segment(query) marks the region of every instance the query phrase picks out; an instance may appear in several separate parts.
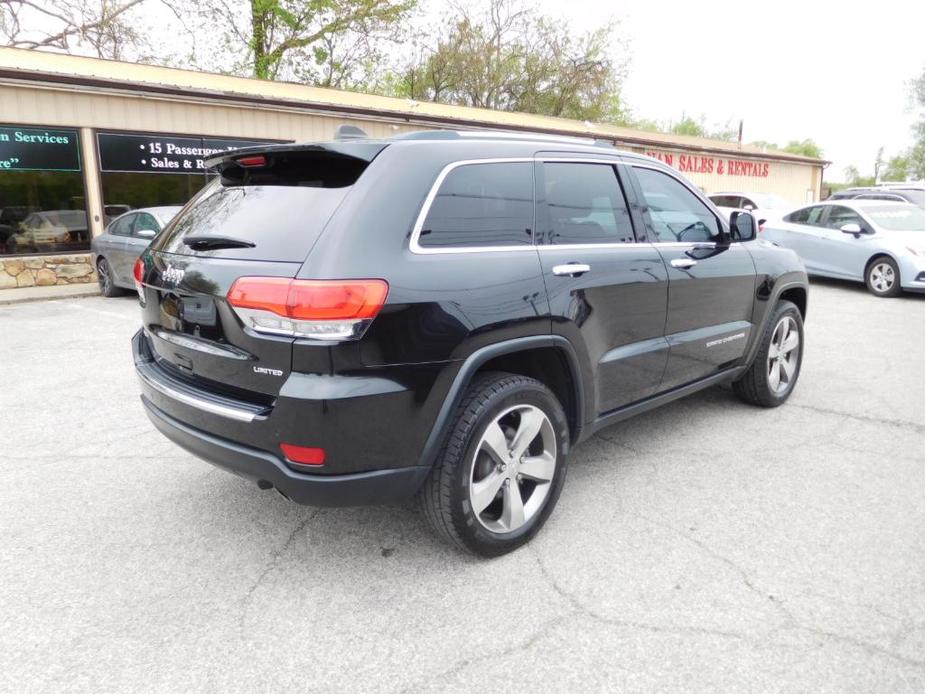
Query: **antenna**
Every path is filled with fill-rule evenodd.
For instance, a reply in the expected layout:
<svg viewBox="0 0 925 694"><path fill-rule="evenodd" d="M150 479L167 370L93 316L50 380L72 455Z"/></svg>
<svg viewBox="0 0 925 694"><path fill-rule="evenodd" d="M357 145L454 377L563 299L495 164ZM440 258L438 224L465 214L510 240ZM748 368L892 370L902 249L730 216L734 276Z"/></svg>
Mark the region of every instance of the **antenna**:
<svg viewBox="0 0 925 694"><path fill-rule="evenodd" d="M339 141L351 141L368 139L369 137L365 131L355 125L342 124L336 128L334 140Z"/></svg>

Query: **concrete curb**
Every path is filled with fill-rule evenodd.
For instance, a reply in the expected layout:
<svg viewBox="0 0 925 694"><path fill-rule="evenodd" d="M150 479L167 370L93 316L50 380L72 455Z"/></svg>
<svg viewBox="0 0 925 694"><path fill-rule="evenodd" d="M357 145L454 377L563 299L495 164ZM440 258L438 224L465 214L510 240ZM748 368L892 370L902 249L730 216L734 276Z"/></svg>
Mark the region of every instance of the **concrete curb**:
<svg viewBox="0 0 925 694"><path fill-rule="evenodd" d="M70 298L81 298L100 295L99 286L95 283L64 285L56 285L44 287L28 287L0 290L0 306L39 301Z"/></svg>

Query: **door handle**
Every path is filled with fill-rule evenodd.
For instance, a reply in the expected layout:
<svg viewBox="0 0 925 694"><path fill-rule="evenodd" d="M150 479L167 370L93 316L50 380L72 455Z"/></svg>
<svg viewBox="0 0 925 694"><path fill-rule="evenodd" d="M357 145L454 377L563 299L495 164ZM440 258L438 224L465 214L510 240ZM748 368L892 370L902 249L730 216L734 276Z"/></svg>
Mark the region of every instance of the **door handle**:
<svg viewBox="0 0 925 694"><path fill-rule="evenodd" d="M689 258L677 258L670 261L671 267L679 269L688 269L696 265L697 261L693 259Z"/></svg>
<svg viewBox="0 0 925 694"><path fill-rule="evenodd" d="M557 276L569 276L576 277L590 271L590 265L579 263L569 263L565 264L557 265L552 268L552 273Z"/></svg>

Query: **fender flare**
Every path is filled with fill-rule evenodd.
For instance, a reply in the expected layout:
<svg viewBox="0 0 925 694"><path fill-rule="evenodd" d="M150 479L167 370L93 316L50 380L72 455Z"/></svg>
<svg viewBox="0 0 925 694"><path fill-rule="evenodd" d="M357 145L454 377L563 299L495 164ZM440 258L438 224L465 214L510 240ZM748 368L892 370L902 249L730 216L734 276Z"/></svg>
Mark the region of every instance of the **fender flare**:
<svg viewBox="0 0 925 694"><path fill-rule="evenodd" d="M771 319L773 311L773 307L778 303L782 294L789 289L798 288L803 289L807 296L807 304L809 295L809 286L807 282L797 280L788 282L781 284L775 284L773 291L767 301L769 308L766 312L760 325L755 327L755 338L752 342L744 362L743 370L751 366L760 348L761 339Z"/></svg>
<svg viewBox="0 0 925 694"><path fill-rule="evenodd" d="M453 416L463 397L466 390L480 367L492 359L501 356L541 348L551 347L559 350L566 357L566 365L570 372L576 406L575 416L576 428L574 439L578 441L584 418L584 391L578 359L574 348L566 338L556 335L538 335L515 338L483 347L475 351L464 360L447 392L427 438L418 462L419 466L432 467L442 445Z"/></svg>

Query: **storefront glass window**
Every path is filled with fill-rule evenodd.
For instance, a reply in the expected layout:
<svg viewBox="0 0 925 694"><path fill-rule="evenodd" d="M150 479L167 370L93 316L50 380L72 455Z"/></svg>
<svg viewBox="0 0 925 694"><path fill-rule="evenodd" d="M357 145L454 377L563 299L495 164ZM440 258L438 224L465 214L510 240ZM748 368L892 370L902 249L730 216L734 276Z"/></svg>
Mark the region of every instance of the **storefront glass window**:
<svg viewBox="0 0 925 694"><path fill-rule="evenodd" d="M196 138L156 134L102 132L97 134L105 223L131 209L184 204L207 183L209 178L203 162L210 157L229 150L269 143L265 141L218 138Z"/></svg>
<svg viewBox="0 0 925 694"><path fill-rule="evenodd" d="M81 168L79 135L76 130L0 125L0 255L85 251L89 249L89 235L84 186Z"/></svg>

